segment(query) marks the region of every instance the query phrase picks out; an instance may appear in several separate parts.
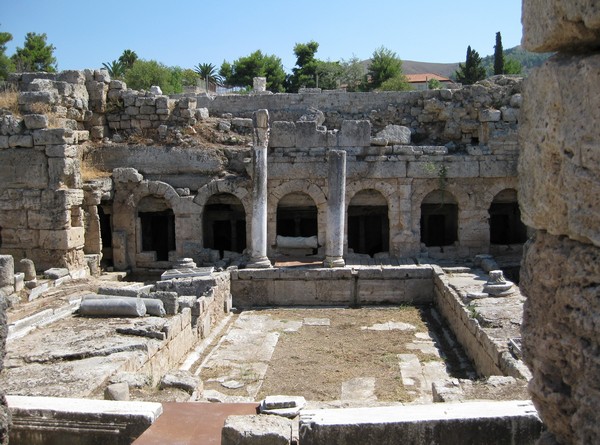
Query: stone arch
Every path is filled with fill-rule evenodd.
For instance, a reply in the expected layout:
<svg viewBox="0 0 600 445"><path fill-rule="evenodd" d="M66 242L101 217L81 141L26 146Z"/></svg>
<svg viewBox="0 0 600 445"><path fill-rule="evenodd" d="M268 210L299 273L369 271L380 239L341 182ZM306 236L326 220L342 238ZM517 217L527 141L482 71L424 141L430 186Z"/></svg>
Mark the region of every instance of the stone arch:
<svg viewBox="0 0 600 445"><path fill-rule="evenodd" d="M267 230L268 236L268 245L270 249L276 245L277 227L277 210L280 200L286 196L295 193L302 193L308 195L314 203L317 209L317 237L319 245L325 245L326 223L326 213L327 199L322 189L317 185L306 180L293 180L281 184L272 189L269 193L268 202L268 226Z"/></svg>
<svg viewBox="0 0 600 445"><path fill-rule="evenodd" d="M512 188L506 188L496 193L488 209L489 219L490 244L508 245L524 243L527 239L527 228L521 221L519 205L518 203L517 190Z"/></svg>
<svg viewBox="0 0 600 445"><path fill-rule="evenodd" d="M203 247L218 250L221 256L227 251L242 253L246 247L247 233L246 211L242 202L238 197L230 193L225 192L211 195L204 205L202 215L202 224L203 230L202 235Z"/></svg>
<svg viewBox="0 0 600 445"><path fill-rule="evenodd" d="M459 216L458 218L459 205L455 196L449 190L434 189L424 196L420 202L420 242L424 244L428 247L440 247L453 245L458 240L459 226Z"/></svg>
<svg viewBox="0 0 600 445"><path fill-rule="evenodd" d="M138 200L136 207L137 225L137 252L144 255L147 262L165 261L169 261L169 252L177 250L176 249L175 215L172 208L164 197L150 194L149 194Z"/></svg>
<svg viewBox="0 0 600 445"><path fill-rule="evenodd" d="M252 195L250 182L246 179L234 178L232 179L218 179L214 180L200 188L193 201L196 205L199 205L203 214L206 205L213 196L221 194L230 194L237 198L241 203L244 209L246 225L245 223L246 231L245 236L248 241L250 238L251 225L252 217ZM205 230L204 225L204 216L199 221L199 232L204 239Z"/></svg>
<svg viewBox="0 0 600 445"><path fill-rule="evenodd" d="M384 252L389 252L390 248L390 227L388 199L379 191L373 188L366 188L354 193L347 203L347 219L346 230L347 248L355 253L363 254L367 254L373 257L375 253Z"/></svg>

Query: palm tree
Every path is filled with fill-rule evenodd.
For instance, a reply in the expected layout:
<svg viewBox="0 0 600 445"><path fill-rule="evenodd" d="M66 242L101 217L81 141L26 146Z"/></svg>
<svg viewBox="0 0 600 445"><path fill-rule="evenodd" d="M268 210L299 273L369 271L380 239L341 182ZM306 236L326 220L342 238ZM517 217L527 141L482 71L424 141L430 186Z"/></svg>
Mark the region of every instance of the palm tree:
<svg viewBox="0 0 600 445"><path fill-rule="evenodd" d="M125 49L119 59L119 61L123 64L125 69L130 69L138 58L137 54L133 51L128 49Z"/></svg>
<svg viewBox="0 0 600 445"><path fill-rule="evenodd" d="M217 67L210 63L202 63L194 67L194 71L199 74L205 83L205 87L207 94L209 90L209 84L213 83L217 85L222 85L223 79L217 72Z"/></svg>
<svg viewBox="0 0 600 445"><path fill-rule="evenodd" d="M111 62L101 64L108 70L108 71L112 79L122 79L125 73L125 67L123 63L119 60L114 60Z"/></svg>

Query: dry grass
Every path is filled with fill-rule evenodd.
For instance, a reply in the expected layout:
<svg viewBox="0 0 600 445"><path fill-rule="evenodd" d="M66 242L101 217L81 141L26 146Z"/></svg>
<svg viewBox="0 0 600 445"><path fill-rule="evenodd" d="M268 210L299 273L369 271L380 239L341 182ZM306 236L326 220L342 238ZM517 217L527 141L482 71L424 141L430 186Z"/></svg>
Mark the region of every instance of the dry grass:
<svg viewBox="0 0 600 445"><path fill-rule="evenodd" d="M0 109L5 109L9 111L14 115L19 115L18 99L19 93L15 86L9 86L4 90L0 92Z"/></svg>
<svg viewBox="0 0 600 445"><path fill-rule="evenodd" d="M304 326L297 332L282 332L257 399L269 394L299 394L310 400L330 401L340 399L342 383L358 377L376 377L375 393L379 401L408 402L413 398L402 385L398 364L398 354L416 352L405 347L414 339L415 332L428 332L418 308L408 307L379 309L368 308L343 310L337 309L305 310L297 311L276 310L267 312L274 318L292 320L306 317L329 318L330 326ZM360 328L390 321L409 323L416 327L416 331L373 331Z"/></svg>
<svg viewBox="0 0 600 445"><path fill-rule="evenodd" d="M96 147L91 144L87 144L86 149L85 149L80 163L81 167L81 175L83 182L95 179L111 177L112 172L104 170L98 165L103 165L100 147ZM96 150L99 154L99 162L96 158L95 154Z"/></svg>

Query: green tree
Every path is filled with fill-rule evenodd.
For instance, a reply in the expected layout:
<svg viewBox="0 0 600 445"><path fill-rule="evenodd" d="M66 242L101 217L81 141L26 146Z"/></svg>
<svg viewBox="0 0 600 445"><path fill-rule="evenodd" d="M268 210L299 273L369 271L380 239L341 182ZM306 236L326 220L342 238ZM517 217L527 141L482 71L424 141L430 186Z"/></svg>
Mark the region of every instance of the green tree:
<svg viewBox="0 0 600 445"><path fill-rule="evenodd" d="M441 89L442 87L442 83L437 79L433 78L428 81L428 89L432 90L435 89Z"/></svg>
<svg viewBox="0 0 600 445"><path fill-rule="evenodd" d="M112 62L104 63L102 64L109 73L112 79L123 79L125 72L125 66L118 60L113 60Z"/></svg>
<svg viewBox="0 0 600 445"><path fill-rule="evenodd" d="M470 85L486 77L486 73L485 69L482 65L481 58L477 51L473 50L468 45L465 64L459 63L459 68L455 73L457 81L465 85Z"/></svg>
<svg viewBox="0 0 600 445"><path fill-rule="evenodd" d="M390 78L386 80L379 86L378 91L407 91L412 89L412 88L405 75L401 74L394 77Z"/></svg>
<svg viewBox="0 0 600 445"><path fill-rule="evenodd" d="M496 36L496 43L494 47L494 75L498 75L506 73L504 67L505 63L504 58L504 53L502 44L501 33L497 31Z"/></svg>
<svg viewBox="0 0 600 445"><path fill-rule="evenodd" d="M518 75L522 74L522 70L523 70L521 63L516 59L509 57L510 58L506 58L504 65L504 74Z"/></svg>
<svg viewBox="0 0 600 445"><path fill-rule="evenodd" d="M6 54L6 43L12 40L12 35L7 32L0 32L0 80L6 79L9 73L14 71L14 65L12 61Z"/></svg>
<svg viewBox="0 0 600 445"><path fill-rule="evenodd" d="M182 74L181 78L182 84L185 87L195 87L200 79L200 76L192 69L184 69L181 74Z"/></svg>
<svg viewBox="0 0 600 445"><path fill-rule="evenodd" d="M284 87L286 75L280 58L273 55L266 55L258 50L245 57L240 57L232 63L225 61L222 63L219 74L227 85L241 87L250 89L253 85L253 77L266 77L267 81L267 90L274 92L280 92L284 91Z"/></svg>
<svg viewBox="0 0 600 445"><path fill-rule="evenodd" d="M342 86L345 86L347 91L353 92L365 90L366 82L366 68L363 63L359 60L357 56L353 55L350 59L346 60L342 59L340 63L341 67L340 82Z"/></svg>
<svg viewBox="0 0 600 445"><path fill-rule="evenodd" d="M210 84L221 85L223 81L223 79L217 71L216 66L210 63L202 63L194 67L194 71L203 79L205 86L205 90L208 94Z"/></svg>
<svg viewBox="0 0 600 445"><path fill-rule="evenodd" d="M17 47L15 54L12 56L12 60L16 67L16 71L23 72L30 71L37 72L41 71L50 72L57 72L56 59L53 54L56 48L53 45L45 43L47 38L46 33L38 34L31 32L26 35L24 48Z"/></svg>
<svg viewBox="0 0 600 445"><path fill-rule="evenodd" d="M133 64L138 60L138 57L135 51L129 49L125 49L122 54L119 58L119 62L123 65L125 69L129 69L132 68Z"/></svg>
<svg viewBox="0 0 600 445"><path fill-rule="evenodd" d="M322 61L318 60L316 70L316 86L325 90L337 89L340 86L342 73L342 67L340 62Z"/></svg>
<svg viewBox="0 0 600 445"><path fill-rule="evenodd" d="M368 74L370 78L369 89L377 89L381 87L383 83L390 79L397 78L395 81L388 83L387 88L391 87L392 84L399 86L402 82L402 77L406 80L402 70L402 60L391 50L381 46L374 51L368 69Z"/></svg>
<svg viewBox="0 0 600 445"><path fill-rule="evenodd" d="M160 86L164 94L168 94L179 93L183 91L182 80L182 69L178 67L168 67L154 60L149 61L138 59L133 65L125 74L125 80L129 88L140 90L149 88L154 85Z"/></svg>
<svg viewBox="0 0 600 445"><path fill-rule="evenodd" d="M297 92L301 87L314 88L317 84L317 74L320 61L314 58L319 46L318 42L313 41L306 43L296 43L293 50L296 57L296 65L292 70L292 74L288 80L288 91L293 92Z"/></svg>

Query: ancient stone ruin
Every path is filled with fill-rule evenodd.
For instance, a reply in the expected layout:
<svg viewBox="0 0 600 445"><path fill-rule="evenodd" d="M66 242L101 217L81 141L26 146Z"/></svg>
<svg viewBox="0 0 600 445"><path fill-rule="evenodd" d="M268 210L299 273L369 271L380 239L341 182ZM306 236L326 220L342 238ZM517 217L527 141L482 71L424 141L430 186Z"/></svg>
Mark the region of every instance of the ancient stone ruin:
<svg viewBox="0 0 600 445"><path fill-rule="evenodd" d="M409 92L361 93L306 91L294 95L264 92L265 79L256 79L254 94L237 96L163 95L160 90L134 91L102 70L66 71L57 74L21 73L11 78L18 92L18 112L0 113L0 343L5 367L0 378L9 403L0 403L0 442L5 441L11 412L13 443L49 440L113 440L126 444L158 427L164 407L139 395L151 388L180 401L256 402L274 364L272 357L288 335L306 335L312 329L336 330L328 306L366 308L417 306L427 317L428 332L394 319L360 325L359 332L409 331L409 349L391 353L409 404L390 403L374 390L381 375L345 379L338 399L323 401L265 394L261 410L293 419L264 414L226 419L222 443L251 443L271 437L272 443L364 443L387 443L399 437L435 443L533 443L547 429L539 443L594 443L598 441L594 324L598 250L595 145L600 137L594 129L597 31L593 8L524 1L524 44L531 50L560 52L526 80L501 75L461 88ZM319 314L281 316L251 309L276 306L318 308ZM473 402L521 393L528 381L534 406L529 401ZM453 362L462 370L461 379L452 373ZM495 437L477 435L493 429ZM571 54L584 46L590 53Z"/></svg>

